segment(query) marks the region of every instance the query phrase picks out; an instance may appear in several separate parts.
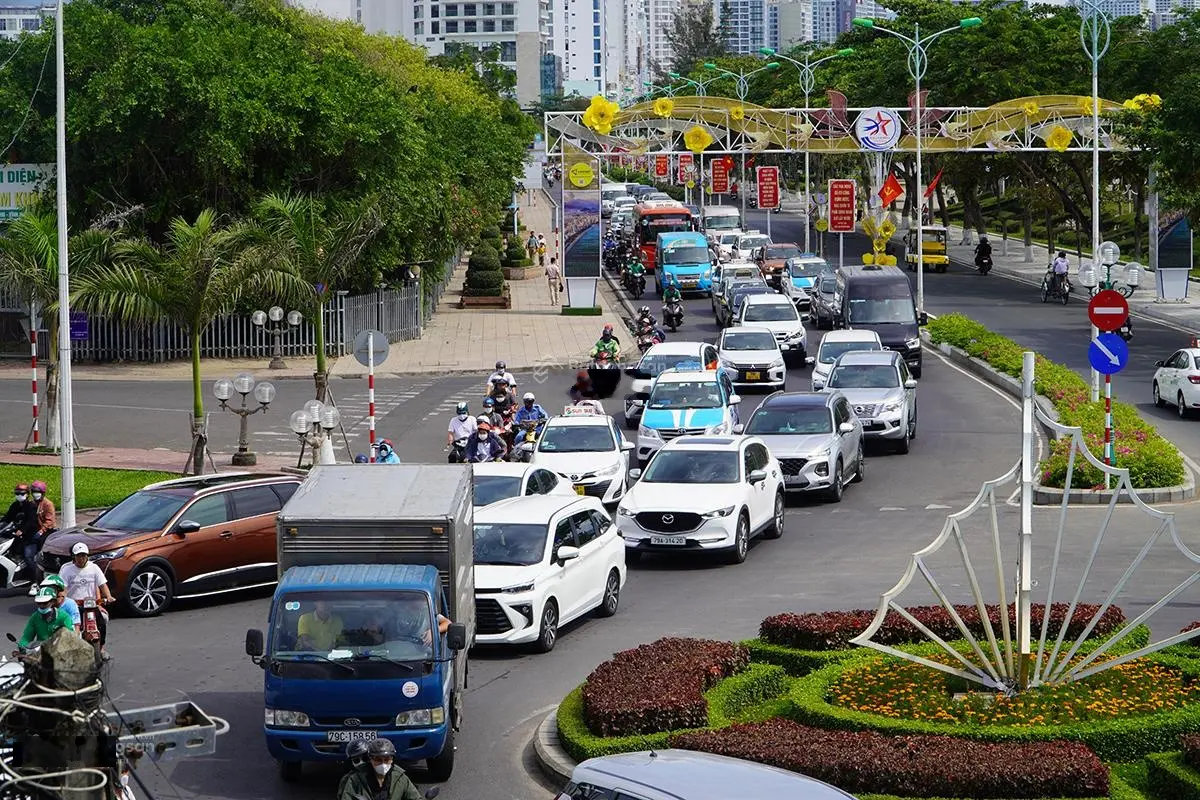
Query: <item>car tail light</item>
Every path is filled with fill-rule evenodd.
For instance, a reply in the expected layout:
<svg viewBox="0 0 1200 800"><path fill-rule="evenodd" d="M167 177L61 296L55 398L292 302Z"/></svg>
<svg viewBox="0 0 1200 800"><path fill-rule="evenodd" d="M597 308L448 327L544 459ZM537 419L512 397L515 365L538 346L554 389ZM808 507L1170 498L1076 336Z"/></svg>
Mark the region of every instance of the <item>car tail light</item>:
<svg viewBox="0 0 1200 800"><path fill-rule="evenodd" d="M1200 384L1200 375L1189 375L1188 378L1189 382L1193 384Z"/></svg>

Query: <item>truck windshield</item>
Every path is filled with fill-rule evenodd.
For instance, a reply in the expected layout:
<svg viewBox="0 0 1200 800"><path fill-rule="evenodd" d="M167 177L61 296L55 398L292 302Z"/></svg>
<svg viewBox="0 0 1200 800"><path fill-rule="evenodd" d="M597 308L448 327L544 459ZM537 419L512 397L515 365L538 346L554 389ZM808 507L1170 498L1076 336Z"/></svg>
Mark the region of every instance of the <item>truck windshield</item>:
<svg viewBox="0 0 1200 800"><path fill-rule="evenodd" d="M737 229L740 225L740 221L738 215L728 215L706 216L704 220L704 226L706 231L713 231Z"/></svg>
<svg viewBox="0 0 1200 800"><path fill-rule="evenodd" d="M686 265L707 264L711 260L707 247L691 246L680 246L665 250L664 255L665 264L676 265Z"/></svg>
<svg viewBox="0 0 1200 800"><path fill-rule="evenodd" d="M422 662L432 659L432 608L427 594L413 591L345 591L296 592L284 594L279 600L273 625L270 657L281 662L308 662L331 676L344 677L348 674L344 667L352 666L359 677L377 677L410 674L415 670L407 662ZM379 663L379 667L364 671L366 662Z"/></svg>
<svg viewBox="0 0 1200 800"><path fill-rule="evenodd" d="M547 525L541 524L512 523L476 523L474 527L474 565L525 566L541 563L545 554L548 537Z"/></svg>
<svg viewBox="0 0 1200 800"><path fill-rule="evenodd" d="M165 491L147 491L143 490L130 495L96 519L94 524L111 529L135 533L161 530L186 502L188 496Z"/></svg>

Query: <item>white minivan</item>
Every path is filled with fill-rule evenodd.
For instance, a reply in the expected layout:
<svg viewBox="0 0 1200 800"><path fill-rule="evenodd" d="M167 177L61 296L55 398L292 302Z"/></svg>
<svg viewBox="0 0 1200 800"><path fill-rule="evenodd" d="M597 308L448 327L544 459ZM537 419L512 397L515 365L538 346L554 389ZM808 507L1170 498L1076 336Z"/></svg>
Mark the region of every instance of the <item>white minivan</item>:
<svg viewBox="0 0 1200 800"><path fill-rule="evenodd" d="M802 318L792 301L783 295L772 293L748 296L743 300L735 325L765 328L771 331L784 354L785 359L790 356L796 365L803 365L807 358L806 333Z"/></svg>

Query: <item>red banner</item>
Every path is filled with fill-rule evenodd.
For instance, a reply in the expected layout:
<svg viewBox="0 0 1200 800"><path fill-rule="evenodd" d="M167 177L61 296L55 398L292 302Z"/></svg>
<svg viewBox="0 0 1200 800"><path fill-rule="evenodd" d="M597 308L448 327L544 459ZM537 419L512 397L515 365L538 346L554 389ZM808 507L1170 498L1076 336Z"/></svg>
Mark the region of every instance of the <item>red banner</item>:
<svg viewBox="0 0 1200 800"><path fill-rule="evenodd" d="M903 194L903 187L893 173L889 172L888 177L878 193L884 207L891 205L897 198Z"/></svg>
<svg viewBox="0 0 1200 800"><path fill-rule="evenodd" d="M725 159L715 159L712 163L712 193L718 194L728 193L730 189L729 180L729 165Z"/></svg>
<svg viewBox="0 0 1200 800"><path fill-rule="evenodd" d="M856 229L857 196L856 191L856 181L849 179L831 179L829 183L829 192L828 196L829 208L829 231L835 233L853 233Z"/></svg>
<svg viewBox="0 0 1200 800"><path fill-rule="evenodd" d="M656 155L654 165L654 175L658 178L668 178L670 171L670 158L666 155Z"/></svg>
<svg viewBox="0 0 1200 800"><path fill-rule="evenodd" d="M678 183L685 184L693 177L690 173L694 165L694 156L689 153L683 153L678 156Z"/></svg>
<svg viewBox="0 0 1200 800"><path fill-rule="evenodd" d="M757 197L757 204L759 209L771 209L776 208L780 205L779 172L779 167L756 167Z"/></svg>

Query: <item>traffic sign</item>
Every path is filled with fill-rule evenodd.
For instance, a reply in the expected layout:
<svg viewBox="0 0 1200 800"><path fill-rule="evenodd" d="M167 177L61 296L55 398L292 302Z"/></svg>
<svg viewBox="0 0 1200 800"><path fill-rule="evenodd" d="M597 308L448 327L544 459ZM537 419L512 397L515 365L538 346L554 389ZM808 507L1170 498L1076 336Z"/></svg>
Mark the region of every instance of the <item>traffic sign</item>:
<svg viewBox="0 0 1200 800"><path fill-rule="evenodd" d="M353 345L353 353L356 360L364 367L381 366L387 358L390 346L385 335L378 330L363 330L356 335Z"/></svg>
<svg viewBox="0 0 1200 800"><path fill-rule="evenodd" d="M1098 292L1090 301L1088 307L1088 315L1090 320L1101 332L1112 332L1120 328L1127 318L1129 313L1129 306L1124 296L1115 290L1108 289Z"/></svg>
<svg viewBox="0 0 1200 800"><path fill-rule="evenodd" d="M1103 333L1095 338L1090 344L1088 352L1089 361L1093 369L1100 374L1110 375L1119 372L1126 366L1129 356L1128 346L1120 336L1114 333Z"/></svg>
<svg viewBox="0 0 1200 800"><path fill-rule="evenodd" d="M849 179L831 179L828 183L829 212L828 219L830 232L839 233L852 233L856 230L857 216L857 206L856 181Z"/></svg>
<svg viewBox="0 0 1200 800"><path fill-rule="evenodd" d="M756 167L757 204L760 209L774 209L780 205L779 175L779 168L772 166Z"/></svg>

